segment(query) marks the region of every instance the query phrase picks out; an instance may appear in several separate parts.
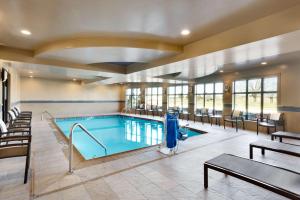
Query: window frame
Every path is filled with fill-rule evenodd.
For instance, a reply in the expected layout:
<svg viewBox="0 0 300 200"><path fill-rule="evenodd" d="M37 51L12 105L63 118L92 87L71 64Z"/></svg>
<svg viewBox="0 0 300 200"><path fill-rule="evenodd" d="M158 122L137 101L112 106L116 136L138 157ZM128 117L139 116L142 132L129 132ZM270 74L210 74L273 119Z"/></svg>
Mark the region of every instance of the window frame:
<svg viewBox="0 0 300 200"><path fill-rule="evenodd" d="M132 109L134 108L138 108L136 107L140 104L141 100L141 88L127 88L126 91L125 97L126 101L127 101L127 99L131 100L130 101L130 107L128 107ZM133 105L133 101L131 101L135 98L136 100L136 105ZM134 90L140 91L135 93L137 94L134 93L134 92ZM128 90L130 90L130 94L127 93ZM126 103L125 101L125 103L127 107L127 102ZM126 97L130 97L128 98Z"/></svg>
<svg viewBox="0 0 300 200"><path fill-rule="evenodd" d="M179 95L180 99L179 97L181 104L180 102L181 106L179 108L180 110L187 109L189 108L189 85L187 84L182 84L178 85L174 85L168 86L167 91L167 105L168 109L173 108L179 107L176 104L176 100ZM188 102L187 105L187 107L185 108L182 106L184 105L183 102L183 98L186 94ZM172 106L170 106L170 97L171 95L174 96L174 105ZM172 87L174 87L174 94L170 94L169 89ZM176 88L177 87L181 87L181 93L177 93ZM183 90L184 87L187 87L187 94L184 93Z"/></svg>
<svg viewBox="0 0 300 200"><path fill-rule="evenodd" d="M150 106L146 103L148 103L147 98L150 98L151 104L151 108L153 108L153 106L162 107L163 103L163 87L159 86L157 87L151 87L145 88L145 105L148 106ZM153 89L155 88L157 89L157 93L155 94L153 94ZM156 103L153 103L153 97L156 96ZM149 88L151 91L151 92L149 95L148 90ZM161 102L159 102L159 97L161 97ZM161 93L159 93L159 89L161 89Z"/></svg>
<svg viewBox="0 0 300 200"><path fill-rule="evenodd" d="M236 109L235 108L235 102L236 94L243 94L247 95L245 97L246 103L245 101L246 109L245 107L246 110L244 114L246 120L253 121L254 119L250 117L249 116L249 115L258 114L262 117L265 114L270 114L268 113L264 113L264 98L265 94L276 94L277 107L276 110L278 108L279 92L279 85L280 77L277 75L271 75L269 76L259 77L255 77L239 79L233 81L232 86L232 102L233 102L232 106L232 110ZM260 94L260 113L249 113L249 94ZM277 80L276 91L265 91L265 82L264 84L265 79L269 79L267 78L276 78ZM249 92L249 80L260 79L261 81L261 87L260 91L254 92ZM238 81L246 81L246 91L244 92L235 92L236 88L235 83Z"/></svg>
<svg viewBox="0 0 300 200"><path fill-rule="evenodd" d="M224 108L224 82L220 81L215 82L201 83L195 84L194 89L195 90L194 95L194 106L195 104L194 110L200 109L202 108L197 108L197 96L203 95L203 108L206 108L206 96L208 95L212 95L213 97L213 110L216 110L216 95L222 95L222 111ZM213 84L213 92L211 93L206 92L206 85L208 84ZM216 84L219 84L217 83L222 83L223 87L222 88L222 92L216 92ZM197 88L198 85L203 85L203 93L198 93Z"/></svg>

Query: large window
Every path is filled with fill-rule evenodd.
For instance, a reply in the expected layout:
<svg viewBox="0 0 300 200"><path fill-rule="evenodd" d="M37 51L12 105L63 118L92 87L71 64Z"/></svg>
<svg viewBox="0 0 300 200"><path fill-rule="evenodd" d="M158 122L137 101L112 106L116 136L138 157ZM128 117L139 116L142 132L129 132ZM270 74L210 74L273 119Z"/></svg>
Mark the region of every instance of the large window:
<svg viewBox="0 0 300 200"><path fill-rule="evenodd" d="M264 78L255 78L247 80L238 80L233 82L232 90L233 100L233 107L234 109L243 111L245 113L246 119L250 119L250 120L255 118L257 114L264 114L270 113L277 112L277 77L268 77Z"/></svg>
<svg viewBox="0 0 300 200"><path fill-rule="evenodd" d="M154 87L150 88L146 88L146 92L145 97L146 105L149 106L153 107L154 106L162 107L162 87Z"/></svg>
<svg viewBox="0 0 300 200"><path fill-rule="evenodd" d="M137 108L140 103L140 88L130 88L126 90L126 107L129 108Z"/></svg>
<svg viewBox="0 0 300 200"><path fill-rule="evenodd" d="M175 86L170 86L168 89L168 108L174 108L178 107L180 110L189 108L188 107L188 85L179 85Z"/></svg>
<svg viewBox="0 0 300 200"><path fill-rule="evenodd" d="M195 110L204 108L218 110L223 110L223 83L219 82L217 83L213 83L199 84L195 85Z"/></svg>

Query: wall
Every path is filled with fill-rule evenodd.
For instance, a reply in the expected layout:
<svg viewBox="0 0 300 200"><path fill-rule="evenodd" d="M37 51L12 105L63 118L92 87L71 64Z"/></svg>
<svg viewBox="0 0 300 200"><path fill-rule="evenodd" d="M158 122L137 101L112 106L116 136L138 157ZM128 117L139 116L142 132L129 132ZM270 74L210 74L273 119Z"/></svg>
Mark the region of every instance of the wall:
<svg viewBox="0 0 300 200"><path fill-rule="evenodd" d="M119 112L124 105L124 94L125 92L122 86L117 85L113 85L85 84L81 84L81 82L36 78L21 77L21 108L24 110L32 110L34 114L39 115L44 111L49 111L53 116L78 115L93 115L97 114Z"/></svg>
<svg viewBox="0 0 300 200"><path fill-rule="evenodd" d="M272 75L276 75L279 77L278 106L279 112L284 112L286 130L300 132L300 126L299 122L300 116L300 89L297 88L300 86L300 62L296 63L290 63L285 65L263 66L259 66L253 69L238 71L239 72L224 73L222 74L218 73L205 77L199 78L194 81L189 83L189 91L193 91L189 96L189 112L192 113L194 112L194 85L198 83L204 83L222 81L226 84L230 86L230 91L224 94L223 103L224 101L224 114L230 114L232 109L232 100L231 85L234 80L251 78L268 76ZM256 123L248 121L246 123L246 128L252 130L256 130ZM157 86L157 84L142 84L141 87L143 88ZM167 90L168 84L160 84L164 89L164 94ZM164 110L167 106L166 103L167 99L168 98L164 97ZM135 84L134 85L130 85L127 87L135 87L139 86Z"/></svg>

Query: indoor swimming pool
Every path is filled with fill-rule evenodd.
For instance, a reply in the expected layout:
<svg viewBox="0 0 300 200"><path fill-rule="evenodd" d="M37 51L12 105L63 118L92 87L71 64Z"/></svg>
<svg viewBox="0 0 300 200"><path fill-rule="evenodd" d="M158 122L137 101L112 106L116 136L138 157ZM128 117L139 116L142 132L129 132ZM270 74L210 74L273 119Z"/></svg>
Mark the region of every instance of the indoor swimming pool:
<svg viewBox="0 0 300 200"><path fill-rule="evenodd" d="M109 116L81 117L56 119L55 122L63 134L69 139L70 129L74 123L80 123L98 140L107 147L107 155L111 155L119 153L161 144L164 138L164 127L162 122L138 118L119 115L111 115ZM100 146L90 137L81 130L78 127L73 134L73 144L85 160L102 157L105 156L105 150ZM188 136L191 137L201 134L200 132L196 132L191 130L187 130Z"/></svg>

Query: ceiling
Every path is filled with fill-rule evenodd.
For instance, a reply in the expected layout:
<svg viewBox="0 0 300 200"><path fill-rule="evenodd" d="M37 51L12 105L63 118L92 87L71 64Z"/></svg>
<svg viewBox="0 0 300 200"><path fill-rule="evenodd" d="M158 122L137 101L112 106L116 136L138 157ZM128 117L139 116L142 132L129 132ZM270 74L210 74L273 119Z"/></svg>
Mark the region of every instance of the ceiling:
<svg viewBox="0 0 300 200"><path fill-rule="evenodd" d="M294 53L300 50L293 37L299 38L299 34L296 30L300 28L299 17L300 0L183 0L175 0L171 2L167 0L78 0L13 0L0 0L0 59L11 62L24 76L28 76L29 70L40 77L73 79L72 77L85 80L89 79L94 80L96 76L111 77L98 82L109 84L124 82L159 82L164 81L160 77L167 74L178 73L175 79L188 80L211 74L221 69L229 70L248 67L265 59L278 62L281 54ZM213 43L221 36L236 39L235 43L224 40ZM189 29L192 33L187 36L180 35L181 29ZM29 30L33 35L24 35L19 31L23 29ZM246 27L264 27L268 30L250 29ZM274 23L274 27L269 28L272 24L266 23L269 19ZM286 33L294 31L294 35L287 36ZM287 24L280 27L275 23ZM132 63L127 66L121 63ZM100 63L101 67L92 63ZM263 39L272 37L268 41Z"/></svg>

